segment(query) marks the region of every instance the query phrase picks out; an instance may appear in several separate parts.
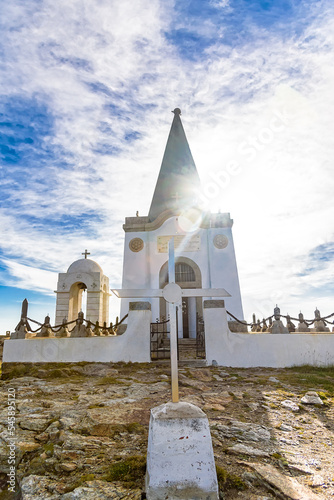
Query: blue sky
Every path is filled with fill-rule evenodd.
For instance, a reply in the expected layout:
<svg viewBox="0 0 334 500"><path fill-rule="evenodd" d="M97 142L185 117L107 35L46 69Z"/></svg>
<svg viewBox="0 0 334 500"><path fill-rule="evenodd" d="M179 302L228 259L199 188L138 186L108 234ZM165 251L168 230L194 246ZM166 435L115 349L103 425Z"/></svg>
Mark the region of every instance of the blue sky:
<svg viewBox="0 0 334 500"><path fill-rule="evenodd" d="M84 1L14 0L7 3L1 18L0 183L0 333L13 329L18 321L22 299L28 297L30 305L30 315L41 321L47 313L54 314L57 274L64 271L87 248L109 277L112 288L121 285L124 217L136 214L147 215L172 118L170 111L178 106L182 109L182 119L202 182L206 205L209 209L230 212L234 222L234 235L245 315L249 319L253 311L259 316L269 315L277 301L283 312L296 316L301 308L308 318L317 306L324 315L333 312L334 183L333 170L333 53L334 7L330 0L303 0L269 1L223 0L166 2L162 0ZM110 307L116 316L118 305L115 298Z"/></svg>

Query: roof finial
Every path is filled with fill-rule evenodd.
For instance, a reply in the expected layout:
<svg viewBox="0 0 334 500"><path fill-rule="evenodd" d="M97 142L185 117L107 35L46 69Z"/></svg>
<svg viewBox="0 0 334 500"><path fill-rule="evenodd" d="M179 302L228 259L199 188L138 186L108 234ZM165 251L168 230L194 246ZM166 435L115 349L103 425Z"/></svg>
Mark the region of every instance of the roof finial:
<svg viewBox="0 0 334 500"><path fill-rule="evenodd" d="M90 255L90 252L87 251L87 248L84 253L81 254L85 256L85 259L87 259L87 256Z"/></svg>
<svg viewBox="0 0 334 500"><path fill-rule="evenodd" d="M181 111L180 108L176 108L171 112L174 113L176 115L181 115Z"/></svg>

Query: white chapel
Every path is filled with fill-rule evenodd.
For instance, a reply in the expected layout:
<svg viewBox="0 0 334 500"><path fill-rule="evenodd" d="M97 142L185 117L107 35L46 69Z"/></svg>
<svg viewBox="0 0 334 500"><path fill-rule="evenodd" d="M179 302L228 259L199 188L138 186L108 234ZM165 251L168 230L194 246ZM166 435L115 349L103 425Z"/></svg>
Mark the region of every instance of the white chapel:
<svg viewBox="0 0 334 500"><path fill-rule="evenodd" d="M183 288L225 288L231 296L225 299L226 309L239 319L243 320L243 314L239 282L232 232L233 221L228 213L214 213L202 211L197 200L201 189L200 179L190 150L180 117L181 112L178 107L173 111L174 116L150 208L147 216L126 217L123 227L125 234L122 289L152 289L163 288L168 282L167 262L168 258L168 241L174 237L176 263L175 270L175 281ZM202 297L183 297L178 313L178 327L179 337L188 338L196 338L196 314L203 316ZM168 316L165 299L141 299L151 301L152 321ZM128 313L130 299L122 299L121 308L121 318Z"/></svg>
<svg viewBox="0 0 334 500"><path fill-rule="evenodd" d="M211 213L202 210L197 200L201 193L200 181L180 118L181 112L177 107L173 112L174 117L148 215L144 217L126 217L124 227L125 235L123 281L119 296L130 297L133 289L134 298L121 298L121 318L128 314L126 327L117 331L117 335L100 332L94 335L91 327L83 325L84 320L80 311L84 306L83 295L86 299L86 321L103 323L108 321L109 281L99 264L88 258L89 252L85 250L84 257L72 263L66 273L59 273L57 289L56 325L64 324L58 329L50 328L48 315L44 324L34 332L28 330L27 301L22 306L21 320L9 339L4 342L3 363L82 362L149 362L153 359L150 329L150 322L168 317L170 307L173 311L178 307L178 334L180 338L191 339L196 337L197 317L204 316L205 364L246 368L261 366L278 368L301 365L327 366L333 364L334 335L324 329L324 322L315 320L321 327L316 335L300 330L297 336L284 327L276 308L271 330L249 333L229 321L229 316L243 320L243 313L232 233L233 222L228 213ZM169 283L168 268L168 241L174 237L175 256L175 280L182 303L176 304L160 291ZM65 330L66 319L76 325ZM203 334L203 322L198 329L200 341ZM188 347L194 342L187 340L179 344ZM171 314L173 327L176 316ZM186 289L182 295L179 287ZM214 297L225 297L223 301Z"/></svg>

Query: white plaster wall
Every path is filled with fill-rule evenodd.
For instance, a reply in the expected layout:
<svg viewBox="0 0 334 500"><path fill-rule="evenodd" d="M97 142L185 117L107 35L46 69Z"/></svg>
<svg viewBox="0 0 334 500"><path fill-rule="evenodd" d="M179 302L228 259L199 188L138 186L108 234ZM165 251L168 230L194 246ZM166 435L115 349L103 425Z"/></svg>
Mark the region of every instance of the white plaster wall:
<svg viewBox="0 0 334 500"><path fill-rule="evenodd" d="M38 338L19 340L8 340L4 341L3 362L79 362L83 361L92 362L150 362L150 332L151 310L141 310L129 311L128 324L127 329L123 335L119 336L82 338Z"/></svg>
<svg viewBox="0 0 334 500"><path fill-rule="evenodd" d="M159 288L159 273L162 266L168 259L168 253L159 253L157 247L157 236L180 235L200 235L201 242L199 251L188 252L179 248L175 250L175 257L186 257L194 261L199 267L201 271L203 288L224 288L233 296L226 301L229 312L243 320L243 315L238 275L231 228L219 228L201 229L191 233L187 233L180 228L177 215L166 220L158 229L153 231L133 232L125 232L125 238L122 288ZM224 249L218 250L213 246L213 239L216 234L225 234L229 240L228 246ZM139 252L132 252L129 247L130 240L137 237L144 241L144 249ZM147 299L142 300L150 300L152 309L152 318L160 317L159 304L159 299ZM122 299L121 306L121 318L128 313L128 303L133 299ZM211 263L209 268L208 252L210 256Z"/></svg>
<svg viewBox="0 0 334 500"><path fill-rule="evenodd" d="M148 259L149 259L147 243L147 237L149 233L145 232L125 232L123 264L122 289L136 289L149 288L149 272ZM129 249L129 242L135 238L141 238L144 242L144 248L139 252L134 252ZM129 312L129 304L132 299L121 299L120 319L122 318ZM149 298L142 299L137 299L135 300L149 301L151 302ZM155 317L152 310L152 317L155 318Z"/></svg>
<svg viewBox="0 0 334 500"><path fill-rule="evenodd" d="M210 268L211 284L212 288L224 288L229 292L231 296L224 299L226 307L230 312L240 320L244 319L241 299L241 295L239 281L235 251L232 233L232 228L211 228L207 230L209 243L210 261ZM226 248L222 249L218 249L214 246L213 241L214 237L219 234L227 236L229 242Z"/></svg>
<svg viewBox="0 0 334 500"><path fill-rule="evenodd" d="M320 366L326 366L334 363L334 334L249 334L233 333L228 329L226 308L204 308L206 356L207 362L210 366L213 360L217 361L218 365L244 368L251 367L272 367L277 368L308 364Z"/></svg>

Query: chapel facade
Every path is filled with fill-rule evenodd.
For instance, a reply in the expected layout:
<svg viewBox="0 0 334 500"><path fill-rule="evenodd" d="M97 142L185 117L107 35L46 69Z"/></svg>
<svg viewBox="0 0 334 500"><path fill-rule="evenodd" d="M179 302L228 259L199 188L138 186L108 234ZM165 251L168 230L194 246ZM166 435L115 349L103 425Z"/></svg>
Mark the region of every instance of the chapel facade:
<svg viewBox="0 0 334 500"><path fill-rule="evenodd" d="M226 309L239 319L243 320L243 314L239 282L232 232L233 221L228 213L210 213L202 210L197 201L201 192L201 185L199 177L180 118L181 112L178 107L173 111L174 116L150 208L147 216L126 217L123 227L125 233L122 289L152 289L163 288L168 282L168 241L174 236L175 256L175 281L183 288L224 288L231 296L225 299ZM178 325L179 337L188 338L196 338L196 317L203 314L202 297L183 297L178 313ZM152 311L152 321L168 317L168 306L163 298L150 299ZM121 299L121 318L128 313L130 299Z"/></svg>

